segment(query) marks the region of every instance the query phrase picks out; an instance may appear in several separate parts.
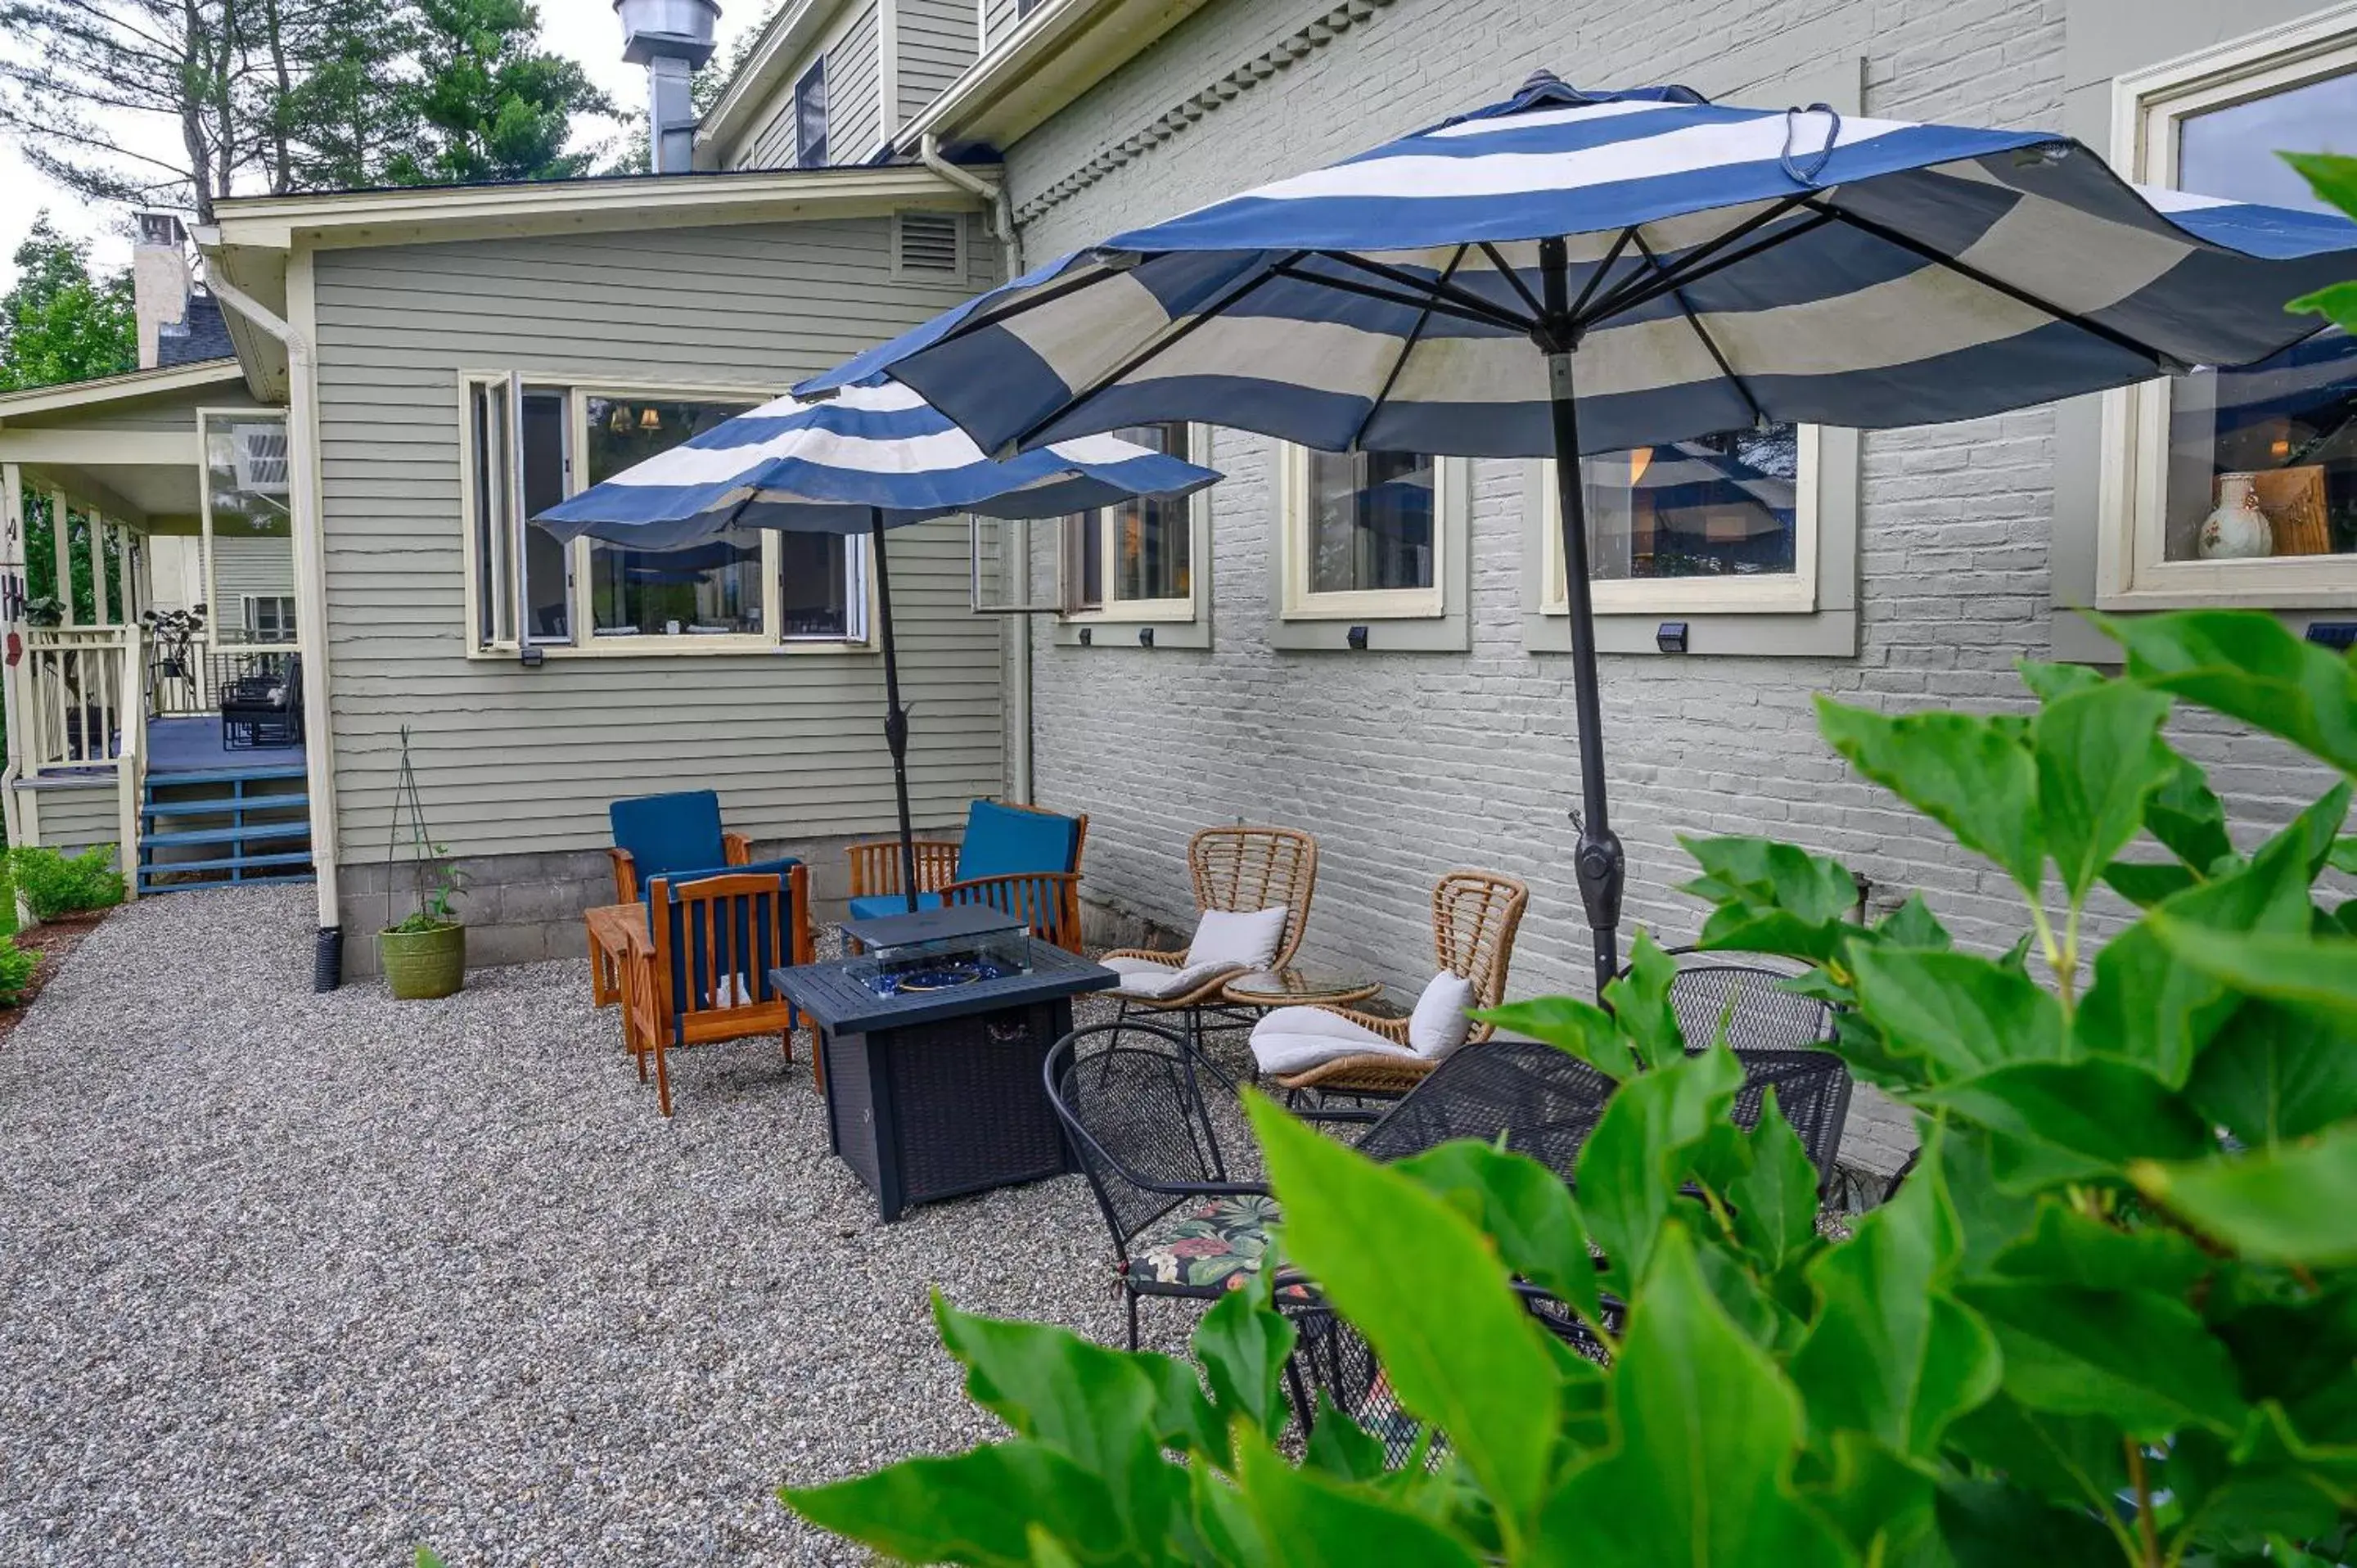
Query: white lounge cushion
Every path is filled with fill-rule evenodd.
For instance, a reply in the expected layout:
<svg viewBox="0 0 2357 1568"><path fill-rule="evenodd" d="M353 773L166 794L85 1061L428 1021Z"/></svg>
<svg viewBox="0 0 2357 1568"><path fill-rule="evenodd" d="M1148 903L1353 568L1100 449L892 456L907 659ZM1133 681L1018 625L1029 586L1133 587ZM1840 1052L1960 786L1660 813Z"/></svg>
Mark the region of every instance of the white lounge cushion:
<svg viewBox="0 0 2357 1568"><path fill-rule="evenodd" d="M1332 1012L1315 1007L1297 1006L1272 1010L1254 1026L1250 1043L1258 1068L1263 1073L1285 1075L1304 1071L1321 1063L1356 1055L1381 1055L1412 1058L1416 1053Z"/></svg>
<svg viewBox="0 0 2357 1568"><path fill-rule="evenodd" d="M1189 962L1177 967L1142 959L1110 957L1100 961L1123 977L1114 994L1158 1000L1187 994L1220 975L1243 972L1247 966L1240 961Z"/></svg>
<svg viewBox="0 0 2357 1568"><path fill-rule="evenodd" d="M1262 970L1271 965L1283 938L1287 908L1282 905L1247 913L1207 909L1201 916L1187 953L1188 964L1231 963L1246 970Z"/></svg>
<svg viewBox="0 0 2357 1568"><path fill-rule="evenodd" d="M1446 1058L1467 1042L1472 1026L1468 1014L1475 999L1470 981L1445 970L1429 981L1412 1012L1408 1030L1409 1044L1416 1056L1436 1062Z"/></svg>

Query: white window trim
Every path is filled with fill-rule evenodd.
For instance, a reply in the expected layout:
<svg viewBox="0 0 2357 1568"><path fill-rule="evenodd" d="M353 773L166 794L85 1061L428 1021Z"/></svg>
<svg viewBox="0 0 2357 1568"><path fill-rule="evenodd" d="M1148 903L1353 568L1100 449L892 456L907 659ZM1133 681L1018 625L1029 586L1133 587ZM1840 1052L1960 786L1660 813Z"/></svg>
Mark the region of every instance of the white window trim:
<svg viewBox="0 0 2357 1568"><path fill-rule="evenodd" d="M296 596L290 592L285 594L266 594L241 593L240 597L240 625L251 630L254 618L253 611L256 605L266 600L274 602L284 607L285 614L279 617L282 626L293 624L296 618ZM277 648L292 646L292 639L281 639L264 642L260 640L244 646Z"/></svg>
<svg viewBox="0 0 2357 1568"><path fill-rule="evenodd" d="M802 169L829 166L834 161L833 127L833 74L829 68L828 51L823 48L801 66L791 79L787 96L788 109L794 124L794 168ZM806 160L802 132L802 89L814 75L825 98L820 108L825 156L814 164Z"/></svg>
<svg viewBox="0 0 2357 1568"><path fill-rule="evenodd" d="M1136 632L1151 629L1154 647L1210 648L1213 556L1212 486L1189 496L1189 594L1183 597L1111 601L1095 607L1069 607L1055 618L1055 642L1060 647L1083 647L1081 633L1085 628L1092 632L1085 647L1142 646ZM1059 597L1070 607L1078 593L1064 528L1054 529ZM1190 423L1188 431L1189 461L1210 465L1214 427ZM1099 530L1110 588L1114 523L1110 507L1091 513L1088 525ZM1114 628L1121 635L1099 639L1093 628Z"/></svg>
<svg viewBox="0 0 2357 1568"><path fill-rule="evenodd" d="M567 546L569 642L532 641L535 652L551 660L609 658L873 654L877 651L876 575L867 567L866 541L855 539L851 556L863 576L863 602L854 607L852 637L788 636L783 631L782 557L778 532L763 529L761 567L764 633L598 637L591 630L591 539L579 537ZM476 636L487 588L476 549L475 453L470 403L476 388L512 381L520 392L561 392L565 399L567 449L565 488L568 497L586 489L587 403L592 397L759 404L778 395L774 388L632 381L564 372L539 373L466 370L457 375L460 477L459 540L463 558L465 619L461 630L469 659L511 661L520 653L516 636L480 644Z"/></svg>
<svg viewBox="0 0 2357 1568"><path fill-rule="evenodd" d="M1463 550L1464 521L1456 469L1464 460L1436 456L1434 473L1433 581L1424 588L1316 592L1309 587L1311 508L1309 491L1310 449L1288 443L1279 447L1278 550L1282 569L1281 616L1287 620L1437 619L1448 614L1450 558Z"/></svg>
<svg viewBox="0 0 2357 1568"><path fill-rule="evenodd" d="M2160 609L2224 605L2292 608L2341 606L2357 585L2357 556L2290 556L2243 562L2167 561L2165 548L2169 385L2155 381L2103 394L2097 497L2096 604L2110 609ZM2281 27L2263 30L2113 80L2111 148L2113 165L2141 184L2175 184L2175 137L2166 134L2179 117L2357 67L2357 4L2343 4Z"/></svg>
<svg viewBox="0 0 2357 1568"><path fill-rule="evenodd" d="M221 640L227 620L218 591L213 546L214 534L211 504L210 425L216 421L225 424L287 421L284 409L199 405L197 409L197 476L199 497L199 552L205 604L210 611L206 618L207 647L216 652L241 652L261 648L275 652L303 652L303 628L298 617L295 639L266 644ZM291 424L287 424L290 441L293 435ZM236 629L243 631L242 617Z"/></svg>
<svg viewBox="0 0 2357 1568"><path fill-rule="evenodd" d="M1821 436L1816 425L1797 426L1797 473L1794 500L1795 571L1784 574L1677 578L1590 579L1590 599L1598 615L1674 616L1699 614L1784 614L1814 612L1819 565ZM1540 613L1549 616L1567 616L1568 604L1563 556L1556 463L1551 458L1539 462L1538 486L1543 581Z"/></svg>

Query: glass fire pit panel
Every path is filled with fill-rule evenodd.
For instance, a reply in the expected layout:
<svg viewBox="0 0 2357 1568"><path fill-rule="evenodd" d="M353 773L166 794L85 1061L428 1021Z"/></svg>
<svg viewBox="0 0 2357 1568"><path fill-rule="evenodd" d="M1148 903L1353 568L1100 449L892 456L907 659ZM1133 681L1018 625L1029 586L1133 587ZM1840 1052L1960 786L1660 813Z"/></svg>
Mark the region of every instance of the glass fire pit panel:
<svg viewBox="0 0 2357 1568"><path fill-rule="evenodd" d="M937 919L920 915L856 923L845 929L866 950L845 963L848 976L881 997L930 993L983 981L1004 979L1032 972L1029 940L1024 927L1001 916L994 920L977 920L968 910L942 911L939 915L962 918Z"/></svg>

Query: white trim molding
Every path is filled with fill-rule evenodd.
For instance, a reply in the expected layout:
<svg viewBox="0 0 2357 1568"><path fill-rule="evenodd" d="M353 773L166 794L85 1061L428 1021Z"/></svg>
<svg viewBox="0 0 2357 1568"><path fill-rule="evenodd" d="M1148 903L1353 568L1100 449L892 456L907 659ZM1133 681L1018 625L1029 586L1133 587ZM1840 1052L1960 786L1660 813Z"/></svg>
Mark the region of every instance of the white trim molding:
<svg viewBox="0 0 2357 1568"><path fill-rule="evenodd" d="M1189 593L1186 596L1148 600L1112 599L1096 607L1068 608L1052 622L1053 642L1060 648L1178 648L1207 650L1212 646L1212 579L1214 564L1213 486L1188 497ZM1076 603L1078 593L1071 556L1073 529L1103 530L1103 562L1110 585L1114 549L1114 509L1107 508L1065 520L1069 526L1055 530L1059 590L1068 606ZM1203 466L1212 465L1213 426L1189 424L1186 460ZM1139 635L1150 632L1150 643Z"/></svg>
<svg viewBox="0 0 2357 1568"><path fill-rule="evenodd" d="M1469 569L1473 460L1449 456L1433 457L1432 582L1420 588L1341 592L1312 592L1309 580L1310 450L1291 444L1276 443L1271 519L1269 643L1278 649L1302 650L1461 652L1469 649Z"/></svg>

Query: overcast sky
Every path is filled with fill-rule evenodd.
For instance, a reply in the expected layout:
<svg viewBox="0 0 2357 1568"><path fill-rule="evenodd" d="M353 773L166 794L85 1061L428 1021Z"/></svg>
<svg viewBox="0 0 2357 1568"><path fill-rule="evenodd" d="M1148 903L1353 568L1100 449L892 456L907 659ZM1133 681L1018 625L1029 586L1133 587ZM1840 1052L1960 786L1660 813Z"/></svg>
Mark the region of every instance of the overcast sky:
<svg viewBox="0 0 2357 1568"><path fill-rule="evenodd" d="M118 267L128 262L127 214L121 209L95 204L53 187L26 165L16 145L0 132L0 290L14 280L13 253L44 208L59 229L91 242L93 261L102 267ZM645 92L643 70L622 61L620 29L608 0L539 0L545 40L553 48L576 59L619 105L634 116L644 113ZM760 18L762 0L723 0L719 33L723 59L738 32ZM123 131L162 151L178 147L178 128L159 117L124 116ZM620 131L615 123L585 123L591 140Z"/></svg>

